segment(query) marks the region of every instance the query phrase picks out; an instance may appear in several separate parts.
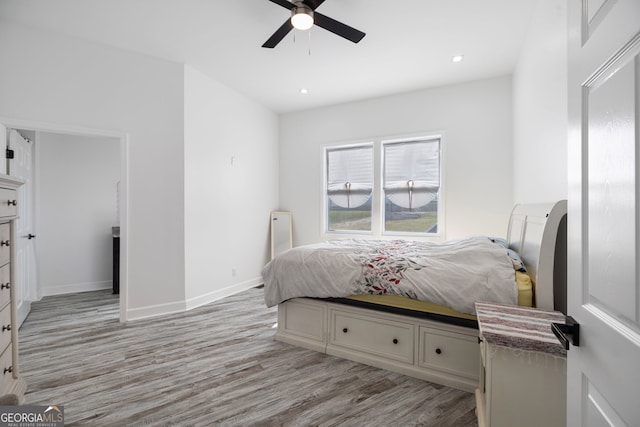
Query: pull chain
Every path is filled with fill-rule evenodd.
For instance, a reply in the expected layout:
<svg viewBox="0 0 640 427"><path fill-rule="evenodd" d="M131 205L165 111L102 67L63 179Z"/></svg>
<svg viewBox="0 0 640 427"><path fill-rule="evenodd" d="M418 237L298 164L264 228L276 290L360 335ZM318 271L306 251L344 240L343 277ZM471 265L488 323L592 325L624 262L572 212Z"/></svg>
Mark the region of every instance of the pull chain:
<svg viewBox="0 0 640 427"><path fill-rule="evenodd" d="M311 56L311 30L309 30L307 31L308 35L308 55ZM297 33L294 29L293 38L293 42L295 45L296 41L296 33Z"/></svg>

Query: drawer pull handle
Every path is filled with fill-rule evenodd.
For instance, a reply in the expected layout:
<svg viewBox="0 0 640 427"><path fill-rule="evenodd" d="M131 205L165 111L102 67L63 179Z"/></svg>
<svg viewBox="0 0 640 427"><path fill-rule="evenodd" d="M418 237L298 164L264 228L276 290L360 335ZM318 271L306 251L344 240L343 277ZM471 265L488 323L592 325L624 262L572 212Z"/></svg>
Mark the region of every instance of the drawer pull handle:
<svg viewBox="0 0 640 427"><path fill-rule="evenodd" d="M439 348L438 348L435 350L436 354L441 354L442 352L443 351Z"/></svg>
<svg viewBox="0 0 640 427"><path fill-rule="evenodd" d="M10 245L10 241L8 240L2 240L4 241L0 241L0 247L3 246L8 246Z"/></svg>
<svg viewBox="0 0 640 427"><path fill-rule="evenodd" d="M10 373L12 372L12 366L11 366L7 368L4 368L4 370L3 374Z"/></svg>
<svg viewBox="0 0 640 427"><path fill-rule="evenodd" d="M343 330L343 333L347 333L348 332L348 328L343 328L342 332Z"/></svg>
<svg viewBox="0 0 640 427"><path fill-rule="evenodd" d="M2 328L2 332L9 331L11 331L11 324L7 324L5 327L3 324Z"/></svg>
<svg viewBox="0 0 640 427"><path fill-rule="evenodd" d="M8 282L5 284L1 284L0 286L0 290L3 289L10 289L10 283Z"/></svg>
<svg viewBox="0 0 640 427"><path fill-rule="evenodd" d="M9 206L17 206L17 200L8 200L7 202Z"/></svg>
<svg viewBox="0 0 640 427"><path fill-rule="evenodd" d="M393 339L393 344L398 344L398 339L393 338L395 339Z"/></svg>

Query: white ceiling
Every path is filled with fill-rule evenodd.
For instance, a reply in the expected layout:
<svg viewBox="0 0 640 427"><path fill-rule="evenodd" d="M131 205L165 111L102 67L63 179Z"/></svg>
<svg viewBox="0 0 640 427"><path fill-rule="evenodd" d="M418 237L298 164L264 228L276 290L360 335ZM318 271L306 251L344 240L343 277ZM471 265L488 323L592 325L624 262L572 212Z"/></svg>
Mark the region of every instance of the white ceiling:
<svg viewBox="0 0 640 427"><path fill-rule="evenodd" d="M308 32L293 31L274 49L265 49L260 46L289 16L289 10L266 0L0 0L0 15L2 19L30 25L189 65L277 112L288 112L449 84L510 74L513 70L536 2L531 0L327 0L318 8L319 12L358 29L368 35L357 45L315 26ZM452 64L451 56L464 54L464 62ZM302 87L309 89L308 95L299 94Z"/></svg>

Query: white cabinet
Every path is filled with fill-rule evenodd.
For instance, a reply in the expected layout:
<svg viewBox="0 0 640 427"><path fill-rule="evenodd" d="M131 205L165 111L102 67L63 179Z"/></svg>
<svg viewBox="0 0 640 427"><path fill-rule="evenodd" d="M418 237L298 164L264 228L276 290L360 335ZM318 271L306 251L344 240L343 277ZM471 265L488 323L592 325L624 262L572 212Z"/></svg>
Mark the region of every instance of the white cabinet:
<svg viewBox="0 0 640 427"><path fill-rule="evenodd" d="M476 392L478 426L505 427L517 426L522 427L560 427L566 425L566 352L553 334L550 326L552 322L564 323L564 315L560 313L498 304L476 303L478 320L481 355L481 376L480 387Z"/></svg>
<svg viewBox="0 0 640 427"><path fill-rule="evenodd" d="M373 355L410 364L413 364L414 357L414 326L411 324L363 314L356 314L339 310L331 310L330 328L330 344L352 349Z"/></svg>
<svg viewBox="0 0 640 427"><path fill-rule="evenodd" d="M0 395L9 401L13 400L22 403L26 389L26 383L20 378L18 364L18 325L16 311L16 300L17 290L15 286L16 281L15 262L15 244L16 240L15 225L15 220L17 216L17 189L22 183L5 175L0 175Z"/></svg>
<svg viewBox="0 0 640 427"><path fill-rule="evenodd" d="M438 329L431 327L420 327L420 343L418 364L426 368L431 368L457 375L466 377L472 380L478 381L478 358L477 337L465 334L453 334L449 331Z"/></svg>
<svg viewBox="0 0 640 427"><path fill-rule="evenodd" d="M317 304L314 300L302 299L294 299L279 305L277 330L275 336L276 340L322 352L326 351L326 306L322 304Z"/></svg>
<svg viewBox="0 0 640 427"><path fill-rule="evenodd" d="M451 325L431 320L400 315L307 298L297 298L281 303L278 308L278 328L275 339L285 342L422 379L472 392L478 386L478 374L479 354L476 329Z"/></svg>

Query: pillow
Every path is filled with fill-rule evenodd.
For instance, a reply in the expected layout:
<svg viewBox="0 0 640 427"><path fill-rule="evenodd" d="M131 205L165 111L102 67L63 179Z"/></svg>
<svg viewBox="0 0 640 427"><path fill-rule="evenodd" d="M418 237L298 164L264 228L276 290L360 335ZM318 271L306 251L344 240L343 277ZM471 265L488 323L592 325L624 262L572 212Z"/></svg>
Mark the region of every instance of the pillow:
<svg viewBox="0 0 640 427"><path fill-rule="evenodd" d="M515 274L518 290L518 305L526 307L533 307L533 285L530 277L528 274L518 271L517 270Z"/></svg>
<svg viewBox="0 0 640 427"><path fill-rule="evenodd" d="M490 240L494 243L496 243L504 247L504 248L508 248L508 243L506 240L506 239L494 237L489 237Z"/></svg>
<svg viewBox="0 0 640 427"><path fill-rule="evenodd" d="M501 238L493 237L488 237L492 242L500 245L507 249L507 253L512 261L515 270L525 273L526 269L524 263L518 253L508 247L508 243L505 239Z"/></svg>
<svg viewBox="0 0 640 427"><path fill-rule="evenodd" d="M526 268L523 261L522 260L518 253L511 249L507 249L507 253L508 255L511 259L515 270L519 272L526 273Z"/></svg>

